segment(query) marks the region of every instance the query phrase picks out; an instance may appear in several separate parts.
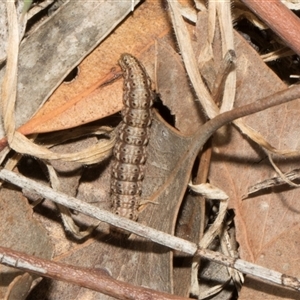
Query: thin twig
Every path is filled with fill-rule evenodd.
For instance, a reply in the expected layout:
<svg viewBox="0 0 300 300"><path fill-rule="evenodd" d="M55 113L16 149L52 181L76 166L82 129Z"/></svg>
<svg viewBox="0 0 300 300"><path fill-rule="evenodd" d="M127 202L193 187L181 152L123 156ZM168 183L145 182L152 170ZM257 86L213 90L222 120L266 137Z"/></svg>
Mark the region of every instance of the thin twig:
<svg viewBox="0 0 300 300"><path fill-rule="evenodd" d="M186 298L173 295L142 287L137 286L114 279L105 270L99 269L84 268L76 266L77 267L39 258L9 249L8 248L0 247L0 262L5 265L13 267L42 276L64 281L82 286L122 300L129 299L143 300L148 299L177 300L185 300Z"/></svg>
<svg viewBox="0 0 300 300"><path fill-rule="evenodd" d="M236 55L234 51L233 50L229 50L225 55L222 61L215 79L214 85L212 89L212 97L217 104L218 105L220 104L222 100L223 92L225 90L225 86L226 80L231 71L236 67Z"/></svg>
<svg viewBox="0 0 300 300"><path fill-rule="evenodd" d="M267 188L278 186L285 184L287 184L286 180L285 180L281 177L277 176L279 177L275 177L268 179L267 179L252 186L248 187L248 193L241 198L244 199L245 199L252 194ZM291 181L292 180L299 179L300 177L300 169L295 169L291 171L283 174L283 176Z"/></svg>
<svg viewBox="0 0 300 300"><path fill-rule="evenodd" d="M7 170L3 168L0 172L0 178L33 193L35 193L43 197L82 213L95 218L99 220L134 233L140 236L144 236L153 241L179 251L193 255L194 255L197 250L197 246L194 244L176 237L164 233L133 221L123 217L120 217L106 210L102 210L94 206L62 193L54 191L53 189L45 185L36 182L23 176ZM166 237L170 237L169 241L166 241Z"/></svg>

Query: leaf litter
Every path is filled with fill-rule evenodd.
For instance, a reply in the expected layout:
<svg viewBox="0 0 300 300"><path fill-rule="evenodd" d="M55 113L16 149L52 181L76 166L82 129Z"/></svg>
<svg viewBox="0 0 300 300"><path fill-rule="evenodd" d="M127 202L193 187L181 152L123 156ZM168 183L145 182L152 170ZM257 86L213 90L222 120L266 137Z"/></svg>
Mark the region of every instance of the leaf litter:
<svg viewBox="0 0 300 300"><path fill-rule="evenodd" d="M285 190L272 194L272 202L267 195L260 195L258 199L249 199L243 202L241 200L245 187L262 179L271 177L272 171L264 153L260 148L250 143L235 130L226 128L231 137L230 144L220 134L214 138L214 148L210 176L210 182L227 193L229 197L229 206L235 210L235 223L240 256L244 259L297 276L295 266L289 260L297 257L297 246L293 247L295 254L287 256L285 242L289 245L297 243L296 230L298 225L296 216L297 210L297 190ZM140 285L150 286L155 289L172 292L172 277L171 252L167 252L161 247L151 242L144 244L138 237L132 237L120 247L105 236L105 227L99 228L94 237L81 244L74 243L74 249L66 251L59 259L70 263L91 266L108 267L115 277ZM183 172L191 169L191 161L183 162L186 168L173 175L173 162L178 161L190 143L189 139L173 131L158 118L154 121L151 141L147 166L147 176L144 183L145 189L144 196L161 201L165 204L148 204L141 213L140 222L163 231L173 233L178 212L186 187L189 175ZM261 61L258 55L254 55L252 49L236 36L235 44L237 56L237 77L238 81L235 104L238 106L273 93L286 87ZM291 130L287 121L280 124L280 134L275 136L271 134L277 126L277 120L283 120L282 111L275 108L267 111L271 115L256 114L263 117L248 117L244 119L274 146L288 145L289 149L297 149L293 138L296 129ZM97 294L92 291L68 285L68 287L56 281L57 290L53 290L52 297L72 295L97 298ZM262 284L247 278L246 283L241 292L240 298L249 299L255 297ZM286 104L284 120L293 120L294 118L287 115L297 111L297 102ZM262 289L273 296L282 294L281 290L264 285ZM287 170L293 166L295 161L290 159L290 166L286 161L279 158L275 160ZM164 183L167 187L167 196L163 193L155 198L155 190ZM146 62L153 50L149 47L144 53ZM147 265L154 267L146 271L138 266ZM177 124L184 123L177 113ZM293 299L294 291L286 296ZM174 84L165 89L174 90ZM164 69L172 68L169 62ZM197 41L198 43L204 38L200 36ZM205 26L198 21L197 26ZM242 174L239 170L244 165ZM103 175L107 182L108 175ZM150 8L146 3L144 9ZM162 100L169 98L163 95ZM253 289L247 288L248 283ZM106 168L102 173L108 173ZM170 182L170 176L175 180ZM155 276L160 280L154 281ZM182 90L180 84L177 89ZM204 78L206 73L201 73ZM159 88L159 80L156 83ZM275 125L270 126L271 121ZM84 256L85 260L79 259ZM256 220L263 220L263 223Z"/></svg>

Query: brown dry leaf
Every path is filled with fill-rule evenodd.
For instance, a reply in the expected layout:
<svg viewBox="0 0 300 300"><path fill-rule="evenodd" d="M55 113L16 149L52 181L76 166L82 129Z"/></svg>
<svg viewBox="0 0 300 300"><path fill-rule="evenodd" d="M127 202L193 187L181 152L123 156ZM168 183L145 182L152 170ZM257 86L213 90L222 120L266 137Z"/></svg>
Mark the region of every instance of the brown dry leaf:
<svg viewBox="0 0 300 300"><path fill-rule="evenodd" d="M199 240L199 234L200 228L199 224L201 224L202 220L201 206L200 203L199 198L193 196L187 193L184 198L178 217L176 228L175 235L184 239L197 243ZM179 253L174 253L173 262L173 276L174 294L179 295L186 297L189 296L191 284L191 267L193 260L191 257L184 257Z"/></svg>
<svg viewBox="0 0 300 300"><path fill-rule="evenodd" d="M230 199L230 208L234 208L237 237L240 246L239 251L242 259L294 276L299 276L299 265L294 263L299 254L297 245L300 241L297 234L299 226L298 213L300 208L298 198L299 190L289 188L281 189L275 189L269 193L264 193L243 201L242 196L247 192L247 187L263 180L274 176L274 171L270 165L266 155L259 147L243 137L234 127L227 127L227 137L218 135L214 136L214 151L210 174L210 182L226 192ZM237 56L237 89L235 105L237 107L251 102L255 99L269 95L287 87L263 62L255 51L240 37L236 33L235 38L235 49ZM244 118L246 123L261 134L275 147L282 148L299 149L296 137L300 129L296 121L300 103L296 101L287 104ZM298 299L299 293L288 291L247 277L239 299ZM295 168L295 159L277 159L278 164L285 172ZM217 66L220 52L218 40L214 40L215 62ZM205 22L198 24L198 33L199 41L206 40L203 36ZM207 73L203 72L204 78Z"/></svg>
<svg viewBox="0 0 300 300"><path fill-rule="evenodd" d="M32 217L32 210L27 201L22 195L21 192L3 186L0 192L0 207L1 215L0 238L1 246L24 252L28 254L35 255L42 258L51 259L53 253L53 249L46 231L41 225L41 224ZM17 269L6 267L1 264L0 267L0 280L1 284L0 293L0 298L3 299L6 297L16 297L13 299L23 299L30 288L32 281L37 276L28 276L22 277L23 272L18 271Z"/></svg>
<svg viewBox="0 0 300 300"><path fill-rule="evenodd" d="M46 100L62 81L65 77L99 42L105 38L126 15L130 10L130 3L125 2L119 3L112 2L76 1L67 1L60 9L36 29L21 45L20 50L18 76L18 87L16 113L16 126L18 127L28 121L37 110ZM5 68L1 68L0 75L1 83L4 74ZM4 132L1 124L0 136L4 137Z"/></svg>
<svg viewBox="0 0 300 300"><path fill-rule="evenodd" d="M34 118L20 128L20 132L26 134L40 132L45 132L64 129L76 126L96 120L115 113L121 110L122 106L122 79L107 85L114 77L116 73L117 62L121 53L128 52L134 55L139 56L149 48L154 45L155 40L165 36L171 29L166 11L163 10L158 2L145 1L120 26L101 43L101 47L96 48L79 66L79 73L75 80L70 83L61 85L54 93L49 100L37 114ZM150 61L153 69L154 55L154 50L152 50ZM99 88L100 84L105 85ZM151 76L150 68L148 68Z"/></svg>
<svg viewBox="0 0 300 300"><path fill-rule="evenodd" d="M188 135L192 135L203 122L203 118L202 109L199 102L195 101L195 97L193 93L181 58L169 44L168 44L162 42L157 45L157 74L156 78L157 82L157 90L164 104L170 109L171 113L175 118L175 125L178 130L184 134Z"/></svg>

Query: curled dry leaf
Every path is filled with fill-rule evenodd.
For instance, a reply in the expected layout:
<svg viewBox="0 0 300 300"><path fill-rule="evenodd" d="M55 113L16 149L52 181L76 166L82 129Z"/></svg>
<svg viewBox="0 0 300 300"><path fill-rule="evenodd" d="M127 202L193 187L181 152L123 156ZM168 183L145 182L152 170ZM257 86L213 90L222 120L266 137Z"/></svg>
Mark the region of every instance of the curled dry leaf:
<svg viewBox="0 0 300 300"><path fill-rule="evenodd" d="M191 183L189 183L189 186L191 189L193 191L204 196L205 198L209 199L224 200L228 199L228 195L223 191L212 185L208 183L203 184L199 184L195 185Z"/></svg>
<svg viewBox="0 0 300 300"><path fill-rule="evenodd" d="M52 160L57 160L77 162L85 164L94 164L99 162L110 156L113 146L115 142L115 135L113 131L111 134L111 138L108 140L102 139L96 144L90 147L79 152L71 153L61 153L63 154L53 152L45 147L36 144L32 142L23 135L16 131L13 136L13 140L11 144L10 143L11 148L18 152L18 153L30 155L41 159Z"/></svg>

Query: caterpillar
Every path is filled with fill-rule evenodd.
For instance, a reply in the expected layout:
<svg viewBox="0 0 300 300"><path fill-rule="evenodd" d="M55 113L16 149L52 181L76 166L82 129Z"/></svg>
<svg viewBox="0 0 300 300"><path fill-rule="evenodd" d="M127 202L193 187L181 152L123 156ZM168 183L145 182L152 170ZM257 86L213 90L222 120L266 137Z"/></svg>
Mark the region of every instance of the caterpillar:
<svg viewBox="0 0 300 300"><path fill-rule="evenodd" d="M146 149L149 139L149 132L152 119L151 109L154 99L154 93L151 88L151 80L142 64L132 55L126 53L121 55L119 62L124 75L123 98L124 109L122 111L122 120L117 129L117 140L113 150L113 158L111 176L111 204L113 212L116 214L130 219L136 221L138 217L138 211L142 190L142 183L145 172L145 164L147 157Z"/></svg>

